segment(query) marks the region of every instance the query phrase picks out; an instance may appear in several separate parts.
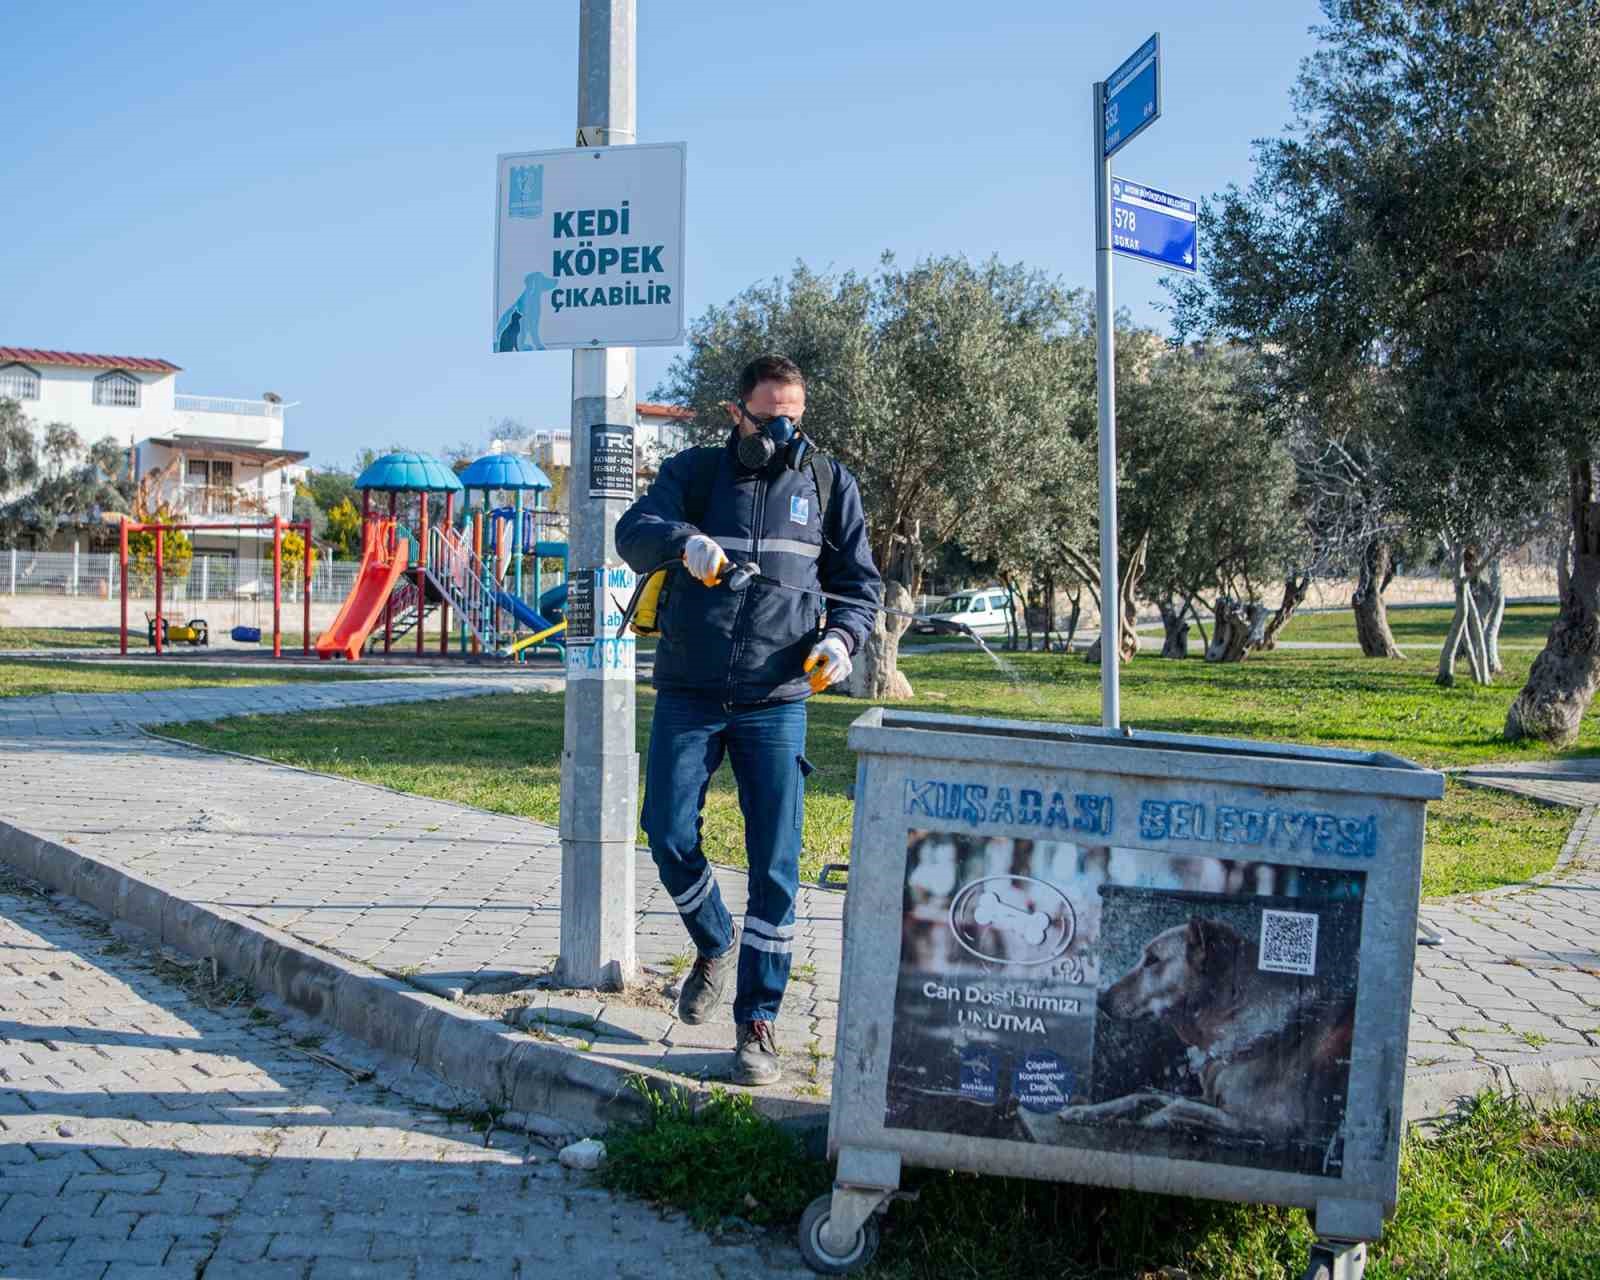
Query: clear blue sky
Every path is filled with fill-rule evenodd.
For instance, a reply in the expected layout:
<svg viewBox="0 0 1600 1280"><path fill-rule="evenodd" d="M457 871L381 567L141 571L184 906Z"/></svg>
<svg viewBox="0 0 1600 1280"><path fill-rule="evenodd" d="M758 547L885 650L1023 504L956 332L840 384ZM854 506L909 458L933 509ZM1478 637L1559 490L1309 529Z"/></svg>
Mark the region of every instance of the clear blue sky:
<svg viewBox="0 0 1600 1280"><path fill-rule="evenodd" d="M181 364L180 391L254 397L269 388L303 404L289 415L288 441L325 466L391 440L437 450L510 415L535 426L567 425L571 359L564 353L490 353L495 155L572 144L578 5L570 0L521 3L293 0L271 5L13 1L4 20L9 61L0 83L0 243L0 343L164 357ZM1314 0L1237 0L1124 6L1052 0L983 4L896 0L810 0L800 6L705 0L639 0L639 139L688 142L688 315L794 263L869 270L885 248L905 260L950 251L1019 260L1092 287L1089 85L1158 28L1165 48L1165 116L1118 157L1118 174L1195 197L1248 178L1251 139L1276 132L1289 116L1288 90L1320 15ZM1154 269L1118 260L1118 299L1142 322L1163 324ZM639 392L648 397L675 351L641 350Z"/></svg>

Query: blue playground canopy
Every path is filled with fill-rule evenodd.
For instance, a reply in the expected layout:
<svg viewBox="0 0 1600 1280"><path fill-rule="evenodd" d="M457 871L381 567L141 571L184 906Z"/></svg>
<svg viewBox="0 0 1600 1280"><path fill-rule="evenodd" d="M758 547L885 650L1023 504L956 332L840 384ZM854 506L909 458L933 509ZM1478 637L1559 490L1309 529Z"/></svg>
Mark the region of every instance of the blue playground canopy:
<svg viewBox="0 0 1600 1280"><path fill-rule="evenodd" d="M382 492L462 492L462 482L449 467L429 455L408 451L399 451L382 456L365 468L355 482L355 489Z"/></svg>
<svg viewBox="0 0 1600 1280"><path fill-rule="evenodd" d="M473 462L459 477L463 486L470 490L478 489L492 491L548 490L553 486L544 472L528 458L512 453L487 454Z"/></svg>

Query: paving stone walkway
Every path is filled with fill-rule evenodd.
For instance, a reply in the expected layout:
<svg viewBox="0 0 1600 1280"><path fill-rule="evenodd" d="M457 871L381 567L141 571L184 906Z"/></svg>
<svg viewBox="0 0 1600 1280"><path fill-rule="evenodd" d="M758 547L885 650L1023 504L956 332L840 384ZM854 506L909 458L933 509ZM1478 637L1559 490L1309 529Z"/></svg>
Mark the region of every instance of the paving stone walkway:
<svg viewBox="0 0 1600 1280"><path fill-rule="evenodd" d="M391 1280L582 1275L655 1280L807 1275L794 1250L764 1233L709 1237L559 1166L554 1150L523 1132L488 1130L386 1090L384 1062L279 1021L240 995L117 939L104 924L43 897L25 896L0 873L0 1276L93 1280L248 1276L255 1280Z"/></svg>
<svg viewBox="0 0 1600 1280"><path fill-rule="evenodd" d="M556 677L499 675L490 678L450 677L0 700L0 819L136 873L191 901L223 906L439 993L494 993L552 969L558 950L560 850L556 829L523 819L153 739L140 726L219 718L249 712L287 712L559 688ZM726 1077L734 1032L730 1013L697 1027L676 1023L667 1001L605 1000L549 994L530 1013L542 1031L628 1065L649 1065L696 1078ZM794 973L779 1026L791 1093L817 1097L826 1086L836 1025L843 894L806 888L798 902ZM693 951L675 908L642 850L636 869L639 959L664 978ZM744 873L723 868L718 875L730 912L742 914L748 894Z"/></svg>
<svg viewBox="0 0 1600 1280"><path fill-rule="evenodd" d="M549 675L475 680L468 676L121 695L76 695L0 702L0 819L137 873L190 900L226 907L434 990L493 995L551 969L558 945L560 849L556 831L540 824L289 768L203 752L143 736L140 725L259 711L287 711L553 687ZM1540 884L1424 906L1423 918L1440 942L1418 949L1410 1053L1412 1083L1449 1090L1469 1072L1519 1086L1523 1069L1557 1067L1570 1079L1600 1078L1600 761L1475 767L1464 779L1582 808L1560 867ZM683 1027L662 1000L572 999L550 994L533 1011L551 1031L601 1057L707 1079L726 1074L731 1023ZM798 905L796 972L779 1026L789 1065L784 1092L825 1098L836 1021L841 952L842 894L803 888ZM665 973L690 947L678 917L642 852L637 863L640 960ZM724 868L718 876L734 913L744 909L745 877Z"/></svg>

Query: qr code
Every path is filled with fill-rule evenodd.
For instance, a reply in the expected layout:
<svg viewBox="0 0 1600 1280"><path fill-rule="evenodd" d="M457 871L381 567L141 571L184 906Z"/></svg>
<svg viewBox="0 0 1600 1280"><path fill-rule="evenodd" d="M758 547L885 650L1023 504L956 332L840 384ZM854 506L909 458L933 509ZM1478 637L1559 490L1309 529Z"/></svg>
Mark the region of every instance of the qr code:
<svg viewBox="0 0 1600 1280"><path fill-rule="evenodd" d="M1316 914L1263 909L1259 953L1259 969L1265 971L1314 976L1319 918Z"/></svg>

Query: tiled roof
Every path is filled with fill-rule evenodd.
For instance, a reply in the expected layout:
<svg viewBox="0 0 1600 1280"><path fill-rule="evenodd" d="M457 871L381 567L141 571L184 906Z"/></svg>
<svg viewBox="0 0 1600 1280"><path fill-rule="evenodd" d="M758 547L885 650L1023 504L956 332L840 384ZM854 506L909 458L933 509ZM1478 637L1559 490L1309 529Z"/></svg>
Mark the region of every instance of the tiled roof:
<svg viewBox="0 0 1600 1280"><path fill-rule="evenodd" d="M692 419L694 415L693 410L679 406L660 403L644 402L637 402L636 409L638 414L666 417L682 420Z"/></svg>
<svg viewBox="0 0 1600 1280"><path fill-rule="evenodd" d="M32 364L92 368L115 368L154 373L176 373L181 367L163 359L92 354L41 349L0 347L0 363L19 362Z"/></svg>

